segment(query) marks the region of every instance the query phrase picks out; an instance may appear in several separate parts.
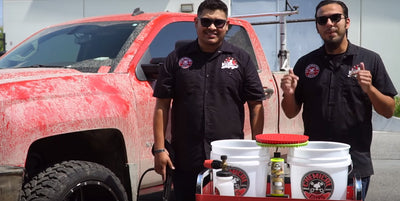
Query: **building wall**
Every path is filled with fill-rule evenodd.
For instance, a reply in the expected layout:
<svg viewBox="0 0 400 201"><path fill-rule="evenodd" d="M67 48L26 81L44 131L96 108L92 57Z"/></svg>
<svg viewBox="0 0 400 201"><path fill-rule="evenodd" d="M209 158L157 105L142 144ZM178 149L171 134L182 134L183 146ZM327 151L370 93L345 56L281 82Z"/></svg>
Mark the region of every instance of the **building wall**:
<svg viewBox="0 0 400 201"><path fill-rule="evenodd" d="M104 0L3 0L3 23L6 36L6 50L9 50L31 34L47 26L66 21L86 17L111 14L130 13L137 7L146 12L168 11L179 12L181 3L193 3L195 13L201 0L116 0L112 1ZM387 0L383 1L369 0L343 0L349 6L349 16L351 20L351 26L349 32L349 40L353 43L375 51L380 54L393 81L398 91L400 91L400 70L397 66L397 48L400 44L400 38L395 36L400 32L400 16L396 12L400 4L399 0ZM315 22L287 23L287 47L290 56L289 65L293 66L299 57L323 44L315 29ZM281 11L285 10L285 0L223 0L230 8L230 16ZM280 67L277 55L280 47L279 25L271 24L254 26L266 54L272 70L278 71ZM286 20L302 20L313 19L316 6L320 0L288 0L292 6L299 6L299 14L288 16ZM251 22L270 22L277 21L277 17L265 17L261 18L247 18Z"/></svg>
<svg viewBox="0 0 400 201"><path fill-rule="evenodd" d="M351 22L349 33L349 40L353 43L374 51L380 55L384 62L387 70L399 94L400 91L400 69L397 65L397 47L400 46L400 38L396 37L400 31L400 15L397 14L397 10L400 6L400 1L396 0L387 0L383 1L369 0L343 0L349 8L349 15ZM294 66L297 60L303 55L321 46L323 42L317 32L315 26L315 21L310 22L287 23L287 46L290 56L290 66ZM277 57L280 46L279 25L273 24L268 25L253 25L258 35L268 59L272 70L278 71L280 67ZM238 15L282 11L285 11L285 0L232 0L232 4L231 8L233 16ZM315 8L321 0L289 0L288 2L293 6L298 6L299 14L288 16L287 21L314 19ZM278 20L276 17L265 17L261 18L247 18L247 20L254 23L263 22L270 22Z"/></svg>

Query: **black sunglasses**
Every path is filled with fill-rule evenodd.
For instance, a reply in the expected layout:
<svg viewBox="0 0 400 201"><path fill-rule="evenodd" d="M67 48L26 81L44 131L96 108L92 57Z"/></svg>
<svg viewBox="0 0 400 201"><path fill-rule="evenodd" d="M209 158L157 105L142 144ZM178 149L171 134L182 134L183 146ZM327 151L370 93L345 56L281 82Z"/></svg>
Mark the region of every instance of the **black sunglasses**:
<svg viewBox="0 0 400 201"><path fill-rule="evenodd" d="M200 18L200 22L203 27L208 27L212 25L210 24L214 24L216 28L223 28L225 25L227 21L226 20L218 19L212 20L214 19L204 18Z"/></svg>
<svg viewBox="0 0 400 201"><path fill-rule="evenodd" d="M342 14L335 14L328 16L324 16L316 17L316 22L320 25L325 25L327 22L329 17L329 19L330 19L332 23L336 23L340 21L340 20L344 18L342 18Z"/></svg>

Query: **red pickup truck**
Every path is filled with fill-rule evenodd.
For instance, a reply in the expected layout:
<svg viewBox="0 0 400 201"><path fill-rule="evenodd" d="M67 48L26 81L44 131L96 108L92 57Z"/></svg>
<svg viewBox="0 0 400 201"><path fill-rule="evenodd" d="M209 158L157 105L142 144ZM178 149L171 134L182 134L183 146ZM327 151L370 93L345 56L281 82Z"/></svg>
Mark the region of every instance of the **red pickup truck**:
<svg viewBox="0 0 400 201"><path fill-rule="evenodd" d="M34 34L1 57L0 65L0 196L2 201L11 201L36 199L45 200L136 200L138 181L143 172L154 165L151 150L153 142L152 119L155 101L152 96L158 70L167 55L178 45L185 41L195 39L194 14L189 14L164 12L158 13L139 13L88 18L73 21L46 28ZM226 40L246 50L251 56L257 66L268 99L264 101L265 117L264 133L302 133L302 119L288 120L280 110L279 75L271 72L266 58L257 36L251 25L247 21L231 18ZM250 138L250 128L246 120L245 130L246 138Z"/></svg>

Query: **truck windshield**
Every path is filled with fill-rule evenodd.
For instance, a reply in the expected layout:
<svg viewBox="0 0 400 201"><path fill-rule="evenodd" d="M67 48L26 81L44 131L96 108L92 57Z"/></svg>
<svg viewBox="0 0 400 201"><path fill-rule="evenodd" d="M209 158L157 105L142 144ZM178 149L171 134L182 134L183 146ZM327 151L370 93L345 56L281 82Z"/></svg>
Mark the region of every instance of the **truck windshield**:
<svg viewBox="0 0 400 201"><path fill-rule="evenodd" d="M0 68L44 67L72 68L84 72L97 72L100 66L111 66L116 65L129 46L140 31L147 22L140 22L124 21L122 22L95 22L80 24L67 25L49 28L42 31L32 37L7 54L0 61Z"/></svg>

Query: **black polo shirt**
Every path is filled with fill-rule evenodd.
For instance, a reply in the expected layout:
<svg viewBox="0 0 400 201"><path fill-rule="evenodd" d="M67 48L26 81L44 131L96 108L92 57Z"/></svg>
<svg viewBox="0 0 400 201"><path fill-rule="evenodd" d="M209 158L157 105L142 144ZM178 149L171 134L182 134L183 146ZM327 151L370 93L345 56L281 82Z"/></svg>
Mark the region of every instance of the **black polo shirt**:
<svg viewBox="0 0 400 201"><path fill-rule="evenodd" d="M363 61L366 69L370 71L372 75L372 83L381 93L394 97L397 93L385 69L385 67L379 55L369 50L349 43L348 49L344 54L338 55L327 55L322 47L306 55L299 59L294 68L295 75L299 76L299 81L295 94L297 103L303 103L303 117L305 133L312 140L336 141L346 143L351 145L350 151L354 166L356 172L363 177L372 175L373 171L370 150L372 138L372 104L366 93L363 92L355 77L349 76L349 72L353 67Z"/></svg>
<svg viewBox="0 0 400 201"><path fill-rule="evenodd" d="M172 52L167 58L164 66L161 70L155 87L154 96L160 98L173 98L171 120L172 140L171 142L175 150L177 159L174 164L180 168L186 169L202 165L210 151L210 142L215 140L224 139L240 139L244 137L243 129L244 121L244 103L249 100L260 101L265 98L262 85L255 66L246 52L224 41L219 50L212 54L201 52L197 40Z"/></svg>

